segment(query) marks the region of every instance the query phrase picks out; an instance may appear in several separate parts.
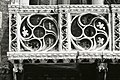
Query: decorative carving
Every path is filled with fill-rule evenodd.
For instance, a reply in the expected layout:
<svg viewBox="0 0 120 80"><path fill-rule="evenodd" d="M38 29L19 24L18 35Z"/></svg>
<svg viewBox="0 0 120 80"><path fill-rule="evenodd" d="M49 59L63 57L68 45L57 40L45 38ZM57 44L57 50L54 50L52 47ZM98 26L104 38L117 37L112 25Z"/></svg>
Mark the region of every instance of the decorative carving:
<svg viewBox="0 0 120 80"><path fill-rule="evenodd" d="M26 6L20 5L10 5L8 6L9 8L9 12L14 12L25 13L29 14L27 13L58 13L58 6L56 5L51 5L53 6L49 5L45 6L31 5L28 6L24 5Z"/></svg>
<svg viewBox="0 0 120 80"><path fill-rule="evenodd" d="M56 46L59 38L59 34L58 36L59 32L57 23L56 19L52 16L54 15L50 15L46 14L48 15L38 14L34 14L27 16L24 18L23 18L20 28L20 36L21 34L20 40L22 52L23 50L26 51L24 50L31 51L45 51L50 50Z"/></svg>
<svg viewBox="0 0 120 80"><path fill-rule="evenodd" d="M77 49L82 50L98 50L105 49L105 46L108 44L109 40L109 32L108 23L106 19L102 16L97 14L89 13L85 13L87 14L82 14L79 16L74 17L72 21L71 27L71 31L72 39L71 39L73 44Z"/></svg>
<svg viewBox="0 0 120 80"><path fill-rule="evenodd" d="M17 51L17 24L16 19L17 15L16 14L12 14L11 17L11 30L10 28L11 34L10 33L11 37L11 42L10 47L11 51Z"/></svg>
<svg viewBox="0 0 120 80"><path fill-rule="evenodd" d="M67 32L68 28L67 15L68 17L67 13L64 12L66 10L62 11L65 13L60 14L62 15L61 18L61 23L62 21L61 26L61 33L62 41L61 39L62 43L62 50L63 50L67 51L68 49L68 38L67 34L68 36L68 30Z"/></svg>
<svg viewBox="0 0 120 80"><path fill-rule="evenodd" d="M116 13L115 12L114 21L115 21L114 25L115 29L114 27L115 31L114 33L115 37L114 36L115 43L115 50L119 51L120 49L120 14Z"/></svg>
<svg viewBox="0 0 120 80"><path fill-rule="evenodd" d="M13 51L17 53L10 53L10 55L8 51L8 55L9 59L19 59L19 60L23 59L27 60L29 59L33 60L34 59L38 59L38 62L42 62L46 63L50 61L45 59L52 59L54 63L58 63L61 58L64 62L69 62L73 59L74 61L76 57L76 51L74 52L68 51L68 41L72 41L72 48L78 50L82 50L80 53L79 59L82 59L78 61L80 61L83 59L101 59L102 51L99 50L108 50L110 42L109 43L110 37L109 39L110 34L109 33L110 29L108 27L109 17L108 12L109 14L109 6L103 5L104 6L96 5L52 5L42 6L32 5L28 6L16 5L9 6L9 13L12 14L11 19L10 17L11 22L10 26L10 37L11 35L10 42L10 51ZM119 31L120 33L119 24L120 19L119 21L120 16L119 13L115 13L114 20L115 18L115 25L114 23L115 29L115 36L114 40L115 44L115 50L120 50L120 46L119 39L120 36ZM119 52L116 52L110 51L108 52L104 52L104 58L109 59L113 59L115 58L120 59L120 55ZM18 13L22 16L27 16L22 19L22 21L21 25L18 24L20 28L20 40L15 36L17 36L17 32L16 15ZM69 14L77 14L79 15L72 17L74 16L71 16L72 20L70 24L71 24L71 34L68 34L68 27L70 27L68 24L70 20L68 21L69 17L70 18ZM118 12L120 11L119 6L117 6L111 5L113 12ZM60 41L58 41L59 37L59 34L61 39L62 48L61 52L57 51L56 53L55 50L59 50L58 47ZM17 41L21 41L20 42L20 44L21 52L18 52L17 48L18 46ZM62 15L60 16L59 17L60 21L59 22L58 19L58 14L56 17L56 13ZM68 40L68 35L71 35L71 40ZM59 32L58 26L60 26L60 31L62 32ZM33 63L37 61L35 60L30 62ZM29 15L27 15L32 13L36 13L35 14ZM50 52L54 49L55 48L54 52ZM60 22L60 25L56 25L59 23ZM101 52L96 52L98 50ZM94 52L89 52L89 51L93 51ZM79 14L80 13L84 13L83 14ZM89 61L92 62L94 61Z"/></svg>
<svg viewBox="0 0 120 80"><path fill-rule="evenodd" d="M42 51L42 53L38 52L34 53L36 52L21 52L17 53L19 52L13 53L15 52L9 52L8 55L9 59L12 60L19 60L20 63L19 64L15 64L15 71L16 69L17 71L16 67L17 68L22 71L23 67L22 69L22 64L26 63L27 60L27 63L50 63L50 59L52 62L53 63L59 63L60 60L63 60L62 63L71 63L72 59L74 63L75 61L76 63L76 58L77 52L64 52L60 53L54 52L50 53L50 51L47 55L47 53L43 53ZM110 59L114 61L118 60L119 58L120 60L120 54L119 52L115 52L105 51L104 52L98 51L94 52L96 51L80 51L79 54L78 58L78 62L81 62L85 60L83 59L86 59L90 61L88 62L93 62L97 59L102 60Z"/></svg>

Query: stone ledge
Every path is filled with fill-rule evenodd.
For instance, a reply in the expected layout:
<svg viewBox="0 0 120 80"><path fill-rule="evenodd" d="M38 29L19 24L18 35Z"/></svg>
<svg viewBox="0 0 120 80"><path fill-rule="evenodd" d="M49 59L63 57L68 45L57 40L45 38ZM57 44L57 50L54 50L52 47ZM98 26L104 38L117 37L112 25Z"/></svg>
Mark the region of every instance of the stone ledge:
<svg viewBox="0 0 120 80"><path fill-rule="evenodd" d="M119 52L102 51L104 52L100 51L84 51L74 52L70 51L72 52L7 52L7 55L9 60L14 59L76 59L76 55L78 54L78 56L79 54L78 59L80 58L81 59L86 59L84 58L89 59L102 59L102 57L106 59L120 59L120 52L118 51Z"/></svg>

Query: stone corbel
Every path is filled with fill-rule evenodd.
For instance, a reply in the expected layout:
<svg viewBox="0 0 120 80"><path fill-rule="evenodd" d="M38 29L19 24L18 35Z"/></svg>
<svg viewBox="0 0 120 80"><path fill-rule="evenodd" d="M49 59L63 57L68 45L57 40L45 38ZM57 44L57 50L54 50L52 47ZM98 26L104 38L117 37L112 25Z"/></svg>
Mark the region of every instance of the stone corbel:
<svg viewBox="0 0 120 80"><path fill-rule="evenodd" d="M17 65L15 64L13 59L12 59L9 61L13 64L14 68L13 66L13 72L17 72Z"/></svg>
<svg viewBox="0 0 120 80"><path fill-rule="evenodd" d="M18 71L18 64L14 64L13 62L14 69L13 67L13 74L14 78L13 76L14 80L17 80L17 75L16 74Z"/></svg>
<svg viewBox="0 0 120 80"><path fill-rule="evenodd" d="M19 68L19 64L14 64L13 72L16 73L17 73Z"/></svg>
<svg viewBox="0 0 120 80"><path fill-rule="evenodd" d="M114 63L117 63L119 61L117 60L119 59L116 58L112 59L113 64Z"/></svg>
<svg viewBox="0 0 120 80"><path fill-rule="evenodd" d="M92 4L96 4L99 5L97 4L102 5L104 4L104 0L92 0Z"/></svg>
<svg viewBox="0 0 120 80"><path fill-rule="evenodd" d="M99 63L98 66L99 72L103 71L107 71L108 70L107 65L107 63Z"/></svg>
<svg viewBox="0 0 120 80"><path fill-rule="evenodd" d="M19 72L22 73L23 69L23 60L19 60L20 64L19 62Z"/></svg>
<svg viewBox="0 0 120 80"><path fill-rule="evenodd" d="M13 65L14 67L13 68L13 72L14 80L17 80L17 76L16 73L20 72L20 74L23 70L23 63L22 65L23 61L24 60L19 60L19 63L15 63L14 60L10 60L10 61Z"/></svg>

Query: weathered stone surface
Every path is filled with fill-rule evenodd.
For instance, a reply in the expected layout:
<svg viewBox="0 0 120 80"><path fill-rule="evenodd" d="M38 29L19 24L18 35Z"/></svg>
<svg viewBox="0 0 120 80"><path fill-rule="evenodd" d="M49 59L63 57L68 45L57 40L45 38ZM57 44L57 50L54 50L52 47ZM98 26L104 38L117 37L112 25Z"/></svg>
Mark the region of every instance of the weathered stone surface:
<svg viewBox="0 0 120 80"><path fill-rule="evenodd" d="M7 54L9 47L9 39L8 41L9 37L9 33L8 24L9 26L8 20L9 22L8 17L9 19L8 12L8 2L4 0L0 0L0 12L2 12L2 27L0 29L0 44L1 48L0 55L2 56L3 55L7 55Z"/></svg>

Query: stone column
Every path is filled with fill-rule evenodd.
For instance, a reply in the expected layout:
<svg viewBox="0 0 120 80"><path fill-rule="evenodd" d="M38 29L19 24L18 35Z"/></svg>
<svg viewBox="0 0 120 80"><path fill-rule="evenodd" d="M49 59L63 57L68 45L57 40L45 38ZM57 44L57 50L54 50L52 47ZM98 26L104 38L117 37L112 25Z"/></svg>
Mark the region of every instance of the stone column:
<svg viewBox="0 0 120 80"><path fill-rule="evenodd" d="M62 4L70 4L70 0L62 0Z"/></svg>
<svg viewBox="0 0 120 80"><path fill-rule="evenodd" d="M78 0L80 4L87 4L87 0Z"/></svg>
<svg viewBox="0 0 120 80"><path fill-rule="evenodd" d="M29 5L29 0L20 0L20 5Z"/></svg>
<svg viewBox="0 0 120 80"><path fill-rule="evenodd" d="M57 0L50 0L50 5L57 5Z"/></svg>
<svg viewBox="0 0 120 80"><path fill-rule="evenodd" d="M0 45L0 64L2 59L1 48L1 43Z"/></svg>
<svg viewBox="0 0 120 80"><path fill-rule="evenodd" d="M11 0L11 4L14 5L18 5L20 1L21 0Z"/></svg>
<svg viewBox="0 0 120 80"><path fill-rule="evenodd" d="M104 5L104 0L92 0L92 4L95 4Z"/></svg>
<svg viewBox="0 0 120 80"><path fill-rule="evenodd" d="M0 28L2 28L2 12L0 12Z"/></svg>

